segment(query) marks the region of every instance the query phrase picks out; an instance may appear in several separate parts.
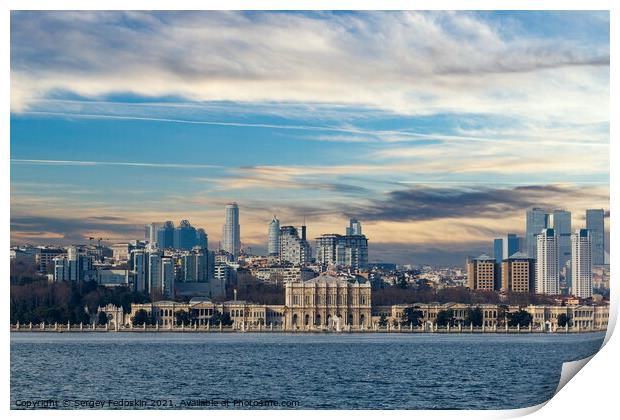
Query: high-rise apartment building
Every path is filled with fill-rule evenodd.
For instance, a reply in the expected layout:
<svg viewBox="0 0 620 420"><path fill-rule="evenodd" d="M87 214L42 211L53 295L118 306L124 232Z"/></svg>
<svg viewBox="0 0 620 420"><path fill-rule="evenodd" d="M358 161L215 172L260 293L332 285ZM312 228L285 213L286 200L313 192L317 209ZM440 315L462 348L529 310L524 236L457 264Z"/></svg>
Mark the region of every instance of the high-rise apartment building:
<svg viewBox="0 0 620 420"><path fill-rule="evenodd" d="M553 228L547 228L542 230L537 237L536 277L536 293L543 294L556 295L560 293L559 280L559 273L560 269L559 262L559 253L560 253L558 236Z"/></svg>
<svg viewBox="0 0 620 420"><path fill-rule="evenodd" d="M470 290L494 290L498 289L500 285L499 280L499 264L497 264L495 259L485 254L483 254L478 257L467 260L467 285Z"/></svg>
<svg viewBox="0 0 620 420"><path fill-rule="evenodd" d="M296 265L301 265L311 261L311 249L306 237L306 226L301 226L301 237L298 231L294 226L283 226L280 228L279 241L279 256L281 260L289 262Z"/></svg>
<svg viewBox="0 0 620 420"><path fill-rule="evenodd" d="M173 259L169 257L162 257L161 260L161 267L160 274L161 272L160 289L161 295L165 297L173 297L174 293L175 266Z"/></svg>
<svg viewBox="0 0 620 420"><path fill-rule="evenodd" d="M591 232L586 229L578 229L571 236L572 255L571 266L572 294L577 297L582 298L590 298L593 292L592 273L593 238Z"/></svg>
<svg viewBox="0 0 620 420"><path fill-rule="evenodd" d="M368 239L363 235L352 235L324 234L316 239L316 254L317 262L324 265L328 265L347 266L355 270L366 268L368 264Z"/></svg>
<svg viewBox="0 0 620 420"><path fill-rule="evenodd" d="M141 249L137 249L132 251L134 286L135 291L139 292L143 292L148 291L147 279L148 273L148 253Z"/></svg>
<svg viewBox="0 0 620 420"><path fill-rule="evenodd" d="M501 290L509 292L524 293L534 292L535 288L535 260L527 257L526 253L516 252L503 260L501 264Z"/></svg>
<svg viewBox="0 0 620 420"><path fill-rule="evenodd" d="M529 258L537 258L537 237L543 229L549 228L549 216L547 210L540 208L527 209L526 217L525 252Z"/></svg>
<svg viewBox="0 0 620 420"><path fill-rule="evenodd" d="M275 214L268 228L268 256L278 256L280 251L280 223Z"/></svg>
<svg viewBox="0 0 620 420"><path fill-rule="evenodd" d="M592 240L592 264L595 266L605 265L605 238L604 223L605 213L603 209L586 209L586 227L590 232Z"/></svg>
<svg viewBox="0 0 620 420"><path fill-rule="evenodd" d="M239 256L240 248L240 235L239 212L238 204L235 202L231 202L226 205L225 210L225 223L223 227L222 243L223 249L233 255L235 259Z"/></svg>

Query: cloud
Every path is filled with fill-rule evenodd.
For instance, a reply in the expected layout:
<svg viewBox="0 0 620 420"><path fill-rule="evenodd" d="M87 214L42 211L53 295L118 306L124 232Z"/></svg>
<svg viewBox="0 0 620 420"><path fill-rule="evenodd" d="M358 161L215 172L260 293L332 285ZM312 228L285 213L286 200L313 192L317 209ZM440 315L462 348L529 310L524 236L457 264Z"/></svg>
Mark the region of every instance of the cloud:
<svg viewBox="0 0 620 420"><path fill-rule="evenodd" d="M534 119L572 121L604 121L608 119L609 43L579 42L558 37L546 39L511 31L509 25L502 26L479 14L467 12L377 12L341 13L207 12L178 13L116 12L13 12L11 22L11 70L12 112L25 111L40 99L65 92L93 98L122 92L151 97L174 96L194 101L280 102L353 105L366 106L403 114L470 113L515 115ZM589 21L592 27L602 24L585 13L575 18Z"/></svg>

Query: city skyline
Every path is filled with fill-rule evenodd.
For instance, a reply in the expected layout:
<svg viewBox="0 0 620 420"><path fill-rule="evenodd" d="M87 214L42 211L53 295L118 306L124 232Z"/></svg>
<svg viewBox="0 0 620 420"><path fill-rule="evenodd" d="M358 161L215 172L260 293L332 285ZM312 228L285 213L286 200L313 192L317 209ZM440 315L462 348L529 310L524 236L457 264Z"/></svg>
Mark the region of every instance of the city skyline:
<svg viewBox="0 0 620 420"><path fill-rule="evenodd" d="M300 225L306 218L309 239L324 233L341 233L351 217L361 220L370 242L370 259L401 263L432 262L463 263L464 256L490 250L490 239L512 232L524 235L523 211L532 207L565 208L573 213L573 227L585 227L586 208L609 208L609 37L607 13L533 12L410 12L365 13L351 12L103 13L39 12L12 12L11 31L11 243L86 243L89 237L142 238L145 222L186 219L206 230L212 245L222 241L223 205L235 199L240 205L241 242L256 249L266 248L267 225L275 213L283 224ZM169 60L183 54L184 61Z"/></svg>

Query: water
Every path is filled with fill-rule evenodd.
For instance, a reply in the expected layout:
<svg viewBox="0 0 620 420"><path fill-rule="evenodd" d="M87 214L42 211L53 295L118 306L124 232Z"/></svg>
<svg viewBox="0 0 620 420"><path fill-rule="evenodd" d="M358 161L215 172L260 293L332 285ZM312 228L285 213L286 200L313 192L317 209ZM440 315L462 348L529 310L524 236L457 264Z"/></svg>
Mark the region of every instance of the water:
<svg viewBox="0 0 620 420"><path fill-rule="evenodd" d="M148 399L146 408L188 407L180 404L184 401L207 401L215 400L220 405L233 400L243 400L256 406L262 399L275 400L289 408L314 409L502 409L526 407L541 403L552 397L559 380L562 362L580 359L595 353L602 344L604 333L559 335L541 334L510 335L356 334L287 334L77 333L73 334L13 333L11 337L11 408L23 408L26 401L53 399L62 408L76 408L76 400L87 401L82 408L96 408L94 400L102 400L102 408L120 408L105 401ZM150 400L166 400L166 406Z"/></svg>

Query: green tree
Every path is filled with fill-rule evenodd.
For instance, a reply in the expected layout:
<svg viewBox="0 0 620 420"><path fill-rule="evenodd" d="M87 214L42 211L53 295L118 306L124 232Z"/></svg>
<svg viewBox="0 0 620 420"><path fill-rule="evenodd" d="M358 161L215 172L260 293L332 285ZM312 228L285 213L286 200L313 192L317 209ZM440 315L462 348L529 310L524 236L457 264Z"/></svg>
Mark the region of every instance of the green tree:
<svg viewBox="0 0 620 420"><path fill-rule="evenodd" d="M518 312L515 312L508 315L509 320L508 321L508 326L514 327L518 325L522 327L528 327L532 321L532 316L528 312L523 310L519 310Z"/></svg>
<svg viewBox="0 0 620 420"><path fill-rule="evenodd" d="M413 324L415 326L419 326L423 318L423 311L413 307L409 307L404 309L401 321L402 325L409 325Z"/></svg>
<svg viewBox="0 0 620 420"><path fill-rule="evenodd" d="M191 323L192 319L190 315L187 311L183 310L180 310L175 313L176 323L178 325L187 325Z"/></svg>
<svg viewBox="0 0 620 420"><path fill-rule="evenodd" d="M105 312L101 311L98 313L97 322L100 325L106 325L108 322L107 314Z"/></svg>
<svg viewBox="0 0 620 420"><path fill-rule="evenodd" d="M387 324L387 319L385 314L381 314L381 316L378 322L378 325L381 327L385 327Z"/></svg>
<svg viewBox="0 0 620 420"><path fill-rule="evenodd" d="M453 312L450 308L446 310L442 310L438 311L436 321L437 325L440 326L454 325L454 319Z"/></svg>
<svg viewBox="0 0 620 420"><path fill-rule="evenodd" d="M131 317L132 325L136 325L151 324L151 320L146 310L142 309L141 309L136 312L136 313L132 318Z"/></svg>
<svg viewBox="0 0 620 420"><path fill-rule="evenodd" d="M468 308L465 315L464 321L465 325L469 325L473 324L473 326L478 327L482 326L483 322L483 311L479 306L474 308Z"/></svg>
<svg viewBox="0 0 620 420"><path fill-rule="evenodd" d="M559 327L565 327L568 323L570 319L570 317L563 313L559 315L557 319L557 323Z"/></svg>

